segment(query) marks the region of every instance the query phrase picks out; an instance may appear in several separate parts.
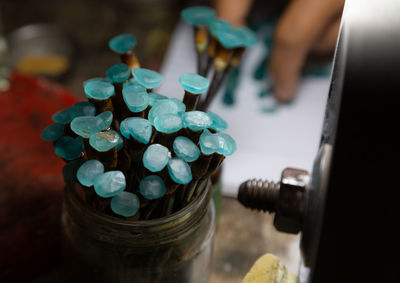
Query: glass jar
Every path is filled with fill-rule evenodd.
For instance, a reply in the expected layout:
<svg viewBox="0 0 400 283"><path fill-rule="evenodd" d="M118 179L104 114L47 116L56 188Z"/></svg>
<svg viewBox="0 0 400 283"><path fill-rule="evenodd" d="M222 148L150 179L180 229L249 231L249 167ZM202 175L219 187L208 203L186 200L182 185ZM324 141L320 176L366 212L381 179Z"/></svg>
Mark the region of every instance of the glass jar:
<svg viewBox="0 0 400 283"><path fill-rule="evenodd" d="M141 283L148 282L155 283L162 282L187 283L194 282L199 283L208 282L211 269L211 264L215 226L215 213L211 198L211 180L206 180L201 185L201 192L189 205L177 212L162 218L145 221L128 221L99 213L89 206L78 197L75 190L70 187L66 187L62 216L64 270L67 272L65 278L70 282L132 282Z"/></svg>

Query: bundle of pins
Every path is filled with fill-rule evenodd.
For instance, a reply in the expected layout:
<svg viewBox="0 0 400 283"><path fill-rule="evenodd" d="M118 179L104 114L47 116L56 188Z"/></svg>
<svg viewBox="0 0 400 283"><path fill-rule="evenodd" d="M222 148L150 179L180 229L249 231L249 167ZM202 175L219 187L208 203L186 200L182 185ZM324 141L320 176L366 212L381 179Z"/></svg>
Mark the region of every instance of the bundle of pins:
<svg viewBox="0 0 400 283"><path fill-rule="evenodd" d="M197 6L184 9L181 14L184 21L193 27L194 31L194 40L197 57L197 73L202 76L207 77L213 73L210 86L205 97L199 102L198 110L206 111L208 108L229 74L238 66L246 49L256 44L258 40L255 34L249 29L245 27L233 28L231 24L223 20L216 18L214 9L204 6Z"/></svg>
<svg viewBox="0 0 400 283"><path fill-rule="evenodd" d="M153 219L166 216L180 210L192 201L204 190L210 189L206 184L208 179L219 167L226 156L233 154L236 149L235 141L228 135L221 132L227 128L227 123L215 113L195 110L199 97L209 86L209 80L197 74L187 73L180 76L179 81L184 90L183 102L175 98L171 98L152 92L162 82L162 76L154 71L141 68L133 50L137 40L133 35L123 34L110 39L109 47L121 56L122 63L114 65L107 70L105 78L95 78L85 81L83 85L88 101L79 102L69 108L55 113L52 117L55 122L44 129L41 136L46 141L53 142L55 151L66 163L63 169L63 173L68 189L73 189L82 200L100 212L132 221Z"/></svg>

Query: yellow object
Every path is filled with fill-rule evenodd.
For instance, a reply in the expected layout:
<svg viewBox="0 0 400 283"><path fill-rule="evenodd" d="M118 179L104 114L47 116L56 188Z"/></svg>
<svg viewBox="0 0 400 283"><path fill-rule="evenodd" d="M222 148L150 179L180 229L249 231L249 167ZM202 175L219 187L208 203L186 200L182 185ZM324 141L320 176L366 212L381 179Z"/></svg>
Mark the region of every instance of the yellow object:
<svg viewBox="0 0 400 283"><path fill-rule="evenodd" d="M54 76L59 75L66 71L69 66L69 62L67 58L63 56L54 54L28 54L21 59L16 66L16 70L21 73L27 74L38 75L49 75Z"/></svg>
<svg viewBox="0 0 400 283"><path fill-rule="evenodd" d="M250 270L246 275L242 282L243 283L296 283L297 279L295 275L287 271L286 267L280 263L280 259L276 256L272 254L265 254L256 261Z"/></svg>

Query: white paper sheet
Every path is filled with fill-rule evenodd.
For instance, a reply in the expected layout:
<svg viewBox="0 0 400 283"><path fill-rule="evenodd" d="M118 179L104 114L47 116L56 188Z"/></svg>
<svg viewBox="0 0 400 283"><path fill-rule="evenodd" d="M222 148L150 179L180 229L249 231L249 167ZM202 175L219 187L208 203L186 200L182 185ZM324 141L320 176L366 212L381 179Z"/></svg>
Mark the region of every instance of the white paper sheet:
<svg viewBox="0 0 400 283"><path fill-rule="evenodd" d="M236 196L239 185L244 181L251 178L266 178L270 180L279 181L281 172L285 167L295 167L311 171L314 158L317 152L321 134L323 118L329 86L330 78L306 78L301 81L297 98L292 104L280 106L275 113L262 113L263 101L257 95L265 86L264 82L255 81L252 76L255 67L262 58L263 48L261 43L246 51L237 93L237 101L232 107L224 105L221 101L222 90L217 96L209 110L216 112L230 124L227 131L237 142L237 152L225 159L222 173L223 191L225 195ZM196 59L193 44L193 36L191 27L181 22L176 28L163 65L161 71L164 77L163 83L157 92L172 97L183 99L183 90L177 81L182 72L196 72Z"/></svg>

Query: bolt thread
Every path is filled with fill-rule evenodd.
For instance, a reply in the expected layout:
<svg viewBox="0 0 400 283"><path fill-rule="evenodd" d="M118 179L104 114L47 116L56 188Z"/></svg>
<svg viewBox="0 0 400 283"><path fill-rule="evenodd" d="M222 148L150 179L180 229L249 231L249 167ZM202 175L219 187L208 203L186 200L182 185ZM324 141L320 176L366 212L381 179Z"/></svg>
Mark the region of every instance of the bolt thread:
<svg viewBox="0 0 400 283"><path fill-rule="evenodd" d="M277 183L270 181L258 179L252 179L244 182L240 185L238 195L238 199L241 204L248 208L253 209L267 211L271 213L275 211L279 193L279 189L280 183Z"/></svg>

